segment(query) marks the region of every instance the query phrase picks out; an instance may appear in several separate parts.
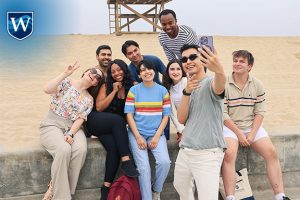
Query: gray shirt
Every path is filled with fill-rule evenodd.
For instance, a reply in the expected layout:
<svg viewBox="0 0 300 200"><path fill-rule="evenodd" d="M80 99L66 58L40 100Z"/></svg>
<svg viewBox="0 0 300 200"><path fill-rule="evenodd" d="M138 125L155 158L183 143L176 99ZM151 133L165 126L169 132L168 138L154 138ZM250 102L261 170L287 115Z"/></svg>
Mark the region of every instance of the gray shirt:
<svg viewBox="0 0 300 200"><path fill-rule="evenodd" d="M212 87L212 83L213 77L211 76L203 79L199 81L201 87L193 91L190 97L189 108L189 113L185 128L183 131L182 139L180 143L180 147L184 147L194 149L226 148L226 143L223 136L223 98L219 96L214 93Z"/></svg>

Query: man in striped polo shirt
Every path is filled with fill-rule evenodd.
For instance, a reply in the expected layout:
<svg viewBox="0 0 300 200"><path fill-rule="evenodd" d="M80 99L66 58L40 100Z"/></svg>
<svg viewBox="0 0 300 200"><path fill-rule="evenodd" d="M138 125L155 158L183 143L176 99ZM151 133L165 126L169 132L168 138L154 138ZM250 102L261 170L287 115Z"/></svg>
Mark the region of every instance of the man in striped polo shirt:
<svg viewBox="0 0 300 200"><path fill-rule="evenodd" d="M159 15L159 19L163 30L164 31L159 34L159 40L160 44L163 48L168 60L170 61L173 59L181 59L181 57L180 48L185 44L193 44L197 45L199 44L196 33L189 27L185 25L177 25L177 20L176 15L174 11L169 9L164 9Z"/></svg>
<svg viewBox="0 0 300 200"><path fill-rule="evenodd" d="M271 185L275 195L275 200L289 200L289 198L285 196L284 191L280 163L275 148L262 125L265 111L265 92L262 83L257 79L253 77L249 74L254 64L254 58L251 53L246 50L241 50L233 52L233 73L228 77L225 89L224 127L223 132L227 144L227 148L222 167L222 173L226 196L226 200L235 200L235 186L236 182L235 175L235 164L237 156L238 146L250 146L266 160L267 174Z"/></svg>

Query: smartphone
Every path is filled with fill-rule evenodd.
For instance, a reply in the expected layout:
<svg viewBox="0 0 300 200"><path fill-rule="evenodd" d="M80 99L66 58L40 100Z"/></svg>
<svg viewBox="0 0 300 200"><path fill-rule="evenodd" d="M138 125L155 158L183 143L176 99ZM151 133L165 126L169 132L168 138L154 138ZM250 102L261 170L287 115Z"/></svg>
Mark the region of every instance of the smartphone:
<svg viewBox="0 0 300 200"><path fill-rule="evenodd" d="M203 49L202 46L204 45L208 47L208 49L209 47L211 51L214 52L213 41L213 37L211 36L201 36L199 40L199 47Z"/></svg>

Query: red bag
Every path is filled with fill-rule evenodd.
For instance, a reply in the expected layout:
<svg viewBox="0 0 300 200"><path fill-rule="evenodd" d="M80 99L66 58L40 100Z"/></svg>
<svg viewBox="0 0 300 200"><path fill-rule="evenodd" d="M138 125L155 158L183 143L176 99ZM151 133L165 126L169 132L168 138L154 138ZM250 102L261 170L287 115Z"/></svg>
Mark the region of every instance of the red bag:
<svg viewBox="0 0 300 200"><path fill-rule="evenodd" d="M141 195L139 187L138 178L136 177L128 177L124 175L122 175L113 183L109 191L108 197L107 200L141 200Z"/></svg>

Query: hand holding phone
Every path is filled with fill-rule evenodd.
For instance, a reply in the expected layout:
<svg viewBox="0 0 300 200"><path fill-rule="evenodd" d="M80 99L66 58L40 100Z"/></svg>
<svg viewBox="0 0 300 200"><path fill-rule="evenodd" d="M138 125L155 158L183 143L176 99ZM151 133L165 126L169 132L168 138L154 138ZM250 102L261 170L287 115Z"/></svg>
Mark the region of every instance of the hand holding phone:
<svg viewBox="0 0 300 200"><path fill-rule="evenodd" d="M212 52L214 52L213 41L213 37L211 36L202 36L199 41L199 47L203 49L205 51L202 46L204 45L208 47Z"/></svg>

